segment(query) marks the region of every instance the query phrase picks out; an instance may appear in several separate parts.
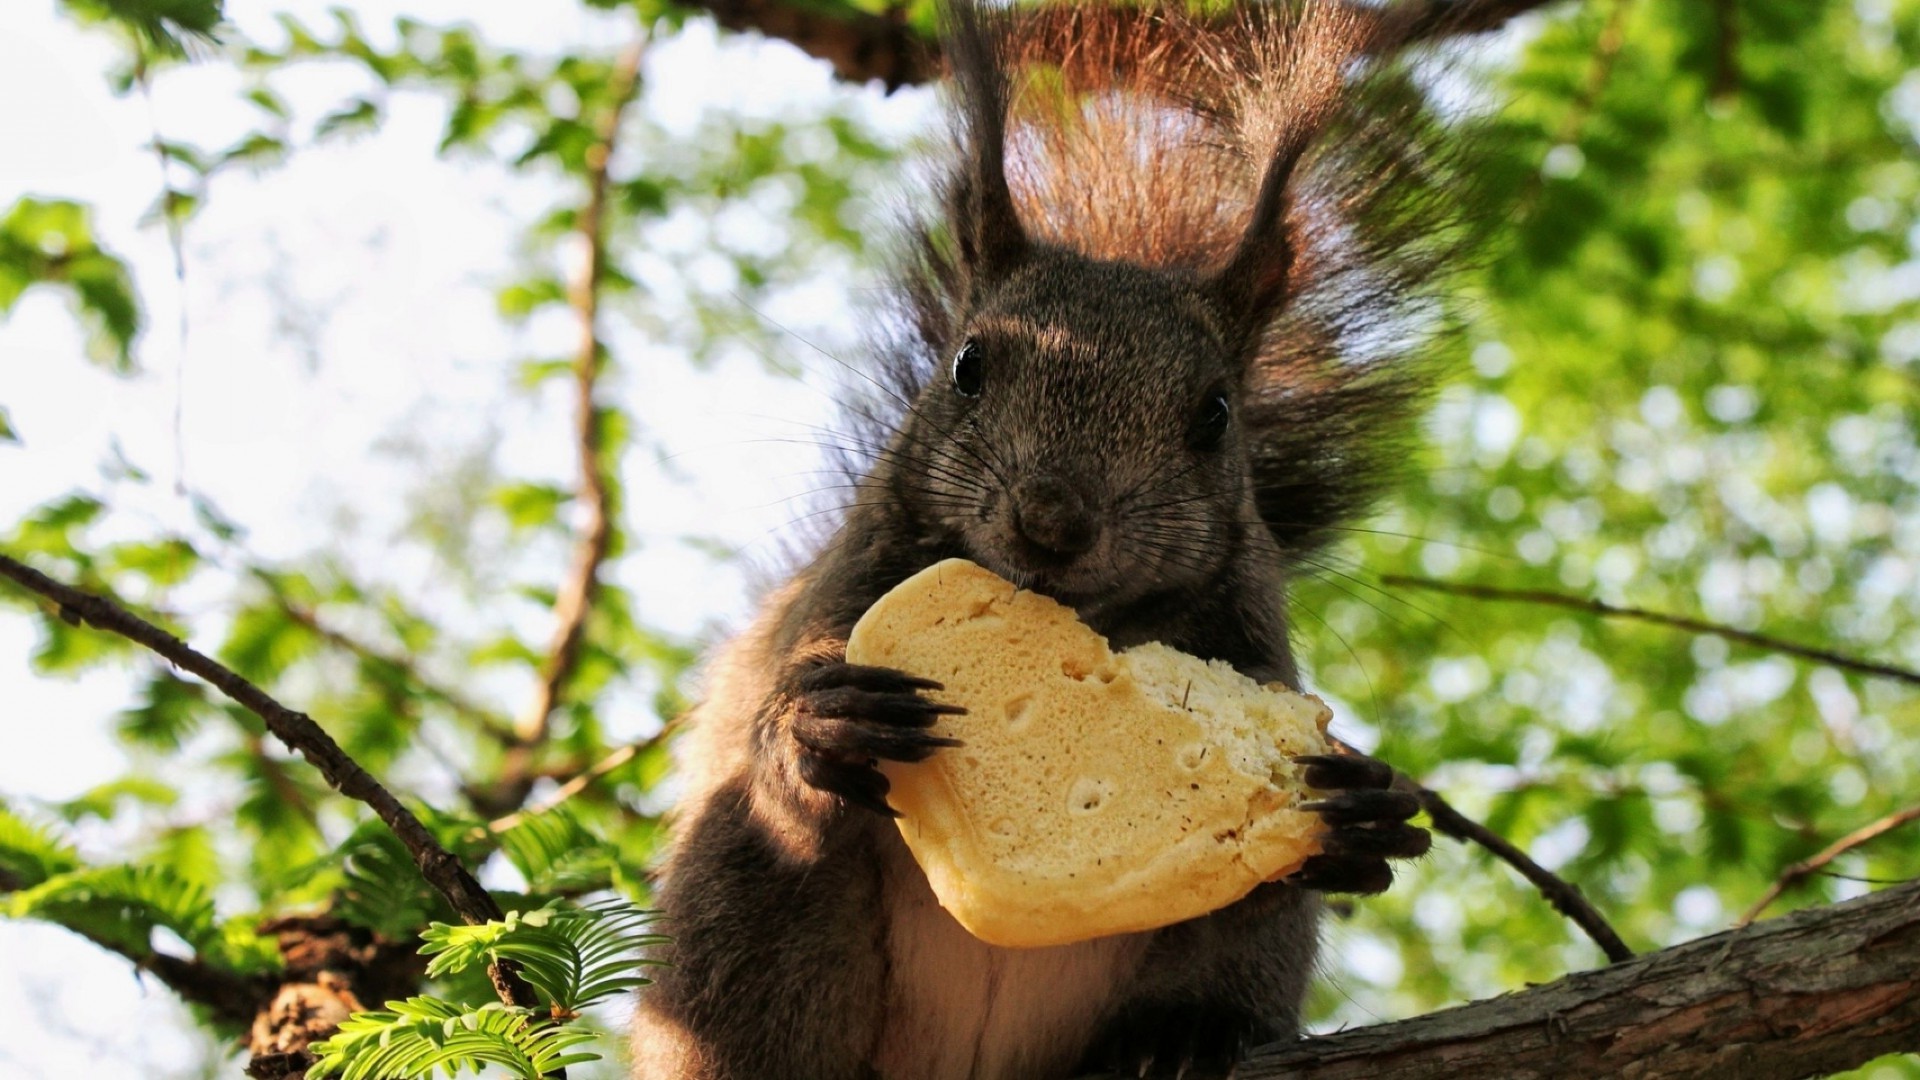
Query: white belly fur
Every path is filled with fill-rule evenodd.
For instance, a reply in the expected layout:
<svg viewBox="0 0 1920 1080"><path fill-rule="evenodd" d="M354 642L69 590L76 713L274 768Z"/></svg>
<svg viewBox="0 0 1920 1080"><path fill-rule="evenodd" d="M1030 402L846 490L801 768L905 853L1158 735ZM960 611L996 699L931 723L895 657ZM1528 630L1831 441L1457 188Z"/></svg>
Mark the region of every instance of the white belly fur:
<svg viewBox="0 0 1920 1080"><path fill-rule="evenodd" d="M886 896L889 918L889 1004L875 1064L883 1080L1023 1080L1068 1074L1106 1013L1119 987L1129 981L1146 943L1146 934L1111 937L1073 945L1035 949L1007 949L988 945L973 937L939 906L920 870L897 840L887 861Z"/></svg>

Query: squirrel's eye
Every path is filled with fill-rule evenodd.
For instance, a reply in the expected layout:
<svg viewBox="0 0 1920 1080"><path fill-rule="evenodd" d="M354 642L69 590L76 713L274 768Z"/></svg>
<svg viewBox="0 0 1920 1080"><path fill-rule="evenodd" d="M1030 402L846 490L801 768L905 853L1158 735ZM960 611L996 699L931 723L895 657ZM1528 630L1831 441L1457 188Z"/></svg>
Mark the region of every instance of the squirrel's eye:
<svg viewBox="0 0 1920 1080"><path fill-rule="evenodd" d="M964 397L976 397L981 393L984 378L982 350L977 342L970 339L964 343L953 359L951 370L951 378L955 391Z"/></svg>
<svg viewBox="0 0 1920 1080"><path fill-rule="evenodd" d="M1219 449L1224 440L1231 418L1230 404L1227 393L1222 390L1208 396L1195 415L1188 434L1188 443L1192 449L1200 451L1211 451Z"/></svg>

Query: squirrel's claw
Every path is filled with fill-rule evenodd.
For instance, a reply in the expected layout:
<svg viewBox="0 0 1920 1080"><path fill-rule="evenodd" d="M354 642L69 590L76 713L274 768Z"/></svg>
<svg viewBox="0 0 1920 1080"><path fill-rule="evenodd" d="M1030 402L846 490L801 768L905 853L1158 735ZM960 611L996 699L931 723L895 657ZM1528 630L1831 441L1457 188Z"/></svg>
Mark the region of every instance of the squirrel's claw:
<svg viewBox="0 0 1920 1080"><path fill-rule="evenodd" d="M1300 870L1284 879L1288 885L1317 891L1373 894L1385 891L1393 881L1389 859L1421 857L1430 849L1431 837L1425 829L1407 823L1421 808L1417 795L1391 789L1395 774L1388 764L1360 754L1301 755L1292 760L1305 767L1305 782L1311 787L1330 790L1334 793L1300 805L1300 809L1319 814L1327 827L1322 853L1311 857Z"/></svg>
<svg viewBox="0 0 1920 1080"><path fill-rule="evenodd" d="M799 773L805 783L885 816L898 816L885 801L889 784L874 766L879 761L921 762L941 748L959 746L961 741L927 731L941 716L965 713L962 707L927 700L920 692L942 688L939 683L886 668L832 662L804 672L792 681L790 731L800 750Z"/></svg>
<svg viewBox="0 0 1920 1080"><path fill-rule="evenodd" d="M1285 879L1288 885L1313 891L1371 895L1384 892L1392 884L1391 866L1382 858L1341 855L1321 854L1310 857L1299 871Z"/></svg>

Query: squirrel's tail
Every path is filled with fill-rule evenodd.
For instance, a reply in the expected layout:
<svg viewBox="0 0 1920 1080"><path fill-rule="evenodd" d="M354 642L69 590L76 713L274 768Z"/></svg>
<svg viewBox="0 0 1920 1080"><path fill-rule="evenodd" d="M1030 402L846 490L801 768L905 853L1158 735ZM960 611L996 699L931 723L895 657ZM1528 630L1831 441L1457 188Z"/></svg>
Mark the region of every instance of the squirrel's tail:
<svg viewBox="0 0 1920 1080"><path fill-rule="evenodd" d="M1307 0L1196 14L1183 2L1136 8L1076 0L1011 12L980 10L962 0L949 19L948 51L960 122L941 218L924 224L905 284L922 355L944 355L968 284L954 241L993 233L989 217L1008 195L1026 238L1100 258L1196 272L1234 292L1250 345L1250 390L1241 414L1251 433L1259 511L1286 551L1304 555L1369 504L1401 454L1398 443L1431 380L1418 354L1444 320L1435 285L1464 249L1451 138L1401 47L1420 31L1387 9L1343 0Z"/></svg>

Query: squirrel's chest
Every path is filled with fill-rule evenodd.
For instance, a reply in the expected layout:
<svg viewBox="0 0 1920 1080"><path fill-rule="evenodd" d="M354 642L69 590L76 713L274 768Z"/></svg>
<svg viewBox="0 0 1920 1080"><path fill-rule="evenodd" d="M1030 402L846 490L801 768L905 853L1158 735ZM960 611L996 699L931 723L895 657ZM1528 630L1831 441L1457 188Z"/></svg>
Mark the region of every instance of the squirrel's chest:
<svg viewBox="0 0 1920 1080"><path fill-rule="evenodd" d="M885 1080L1010 1080L1063 1075L1076 1064L1120 988L1128 984L1146 943L1145 935L1130 935L1053 948L1008 949L987 945L972 936L938 905L923 875L897 842L885 861L885 900L888 912L888 1002L874 1065Z"/></svg>

